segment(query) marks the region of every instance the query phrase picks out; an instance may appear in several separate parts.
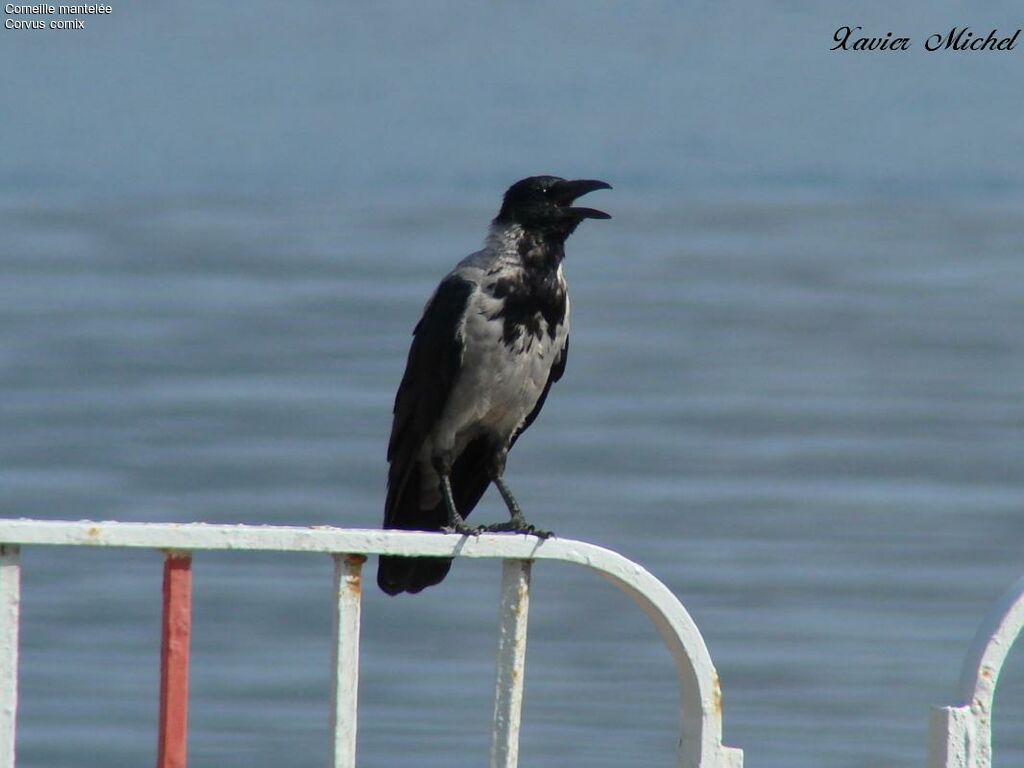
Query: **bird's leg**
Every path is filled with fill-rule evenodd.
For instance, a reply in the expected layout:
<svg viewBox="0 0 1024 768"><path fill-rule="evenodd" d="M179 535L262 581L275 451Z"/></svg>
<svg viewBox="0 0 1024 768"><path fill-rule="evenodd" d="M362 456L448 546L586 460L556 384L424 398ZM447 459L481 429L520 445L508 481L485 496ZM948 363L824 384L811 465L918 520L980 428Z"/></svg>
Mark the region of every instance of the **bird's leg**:
<svg viewBox="0 0 1024 768"><path fill-rule="evenodd" d="M484 530L488 532L510 532L534 535L544 539L551 537L553 532L542 530L527 522L517 501L500 475L496 475L492 478L510 513L510 520L506 523L501 523L485 526Z"/></svg>
<svg viewBox="0 0 1024 768"><path fill-rule="evenodd" d="M507 507L511 517L510 522L517 525L523 526L527 525L519 504L504 481L502 477L494 477L494 482Z"/></svg>
<svg viewBox="0 0 1024 768"><path fill-rule="evenodd" d="M443 474L440 481L441 491L445 504L448 516L448 525L441 528L444 533L456 533L464 535L479 535L482 529L479 527L474 527L467 525L464 518L459 514L454 502L449 474Z"/></svg>

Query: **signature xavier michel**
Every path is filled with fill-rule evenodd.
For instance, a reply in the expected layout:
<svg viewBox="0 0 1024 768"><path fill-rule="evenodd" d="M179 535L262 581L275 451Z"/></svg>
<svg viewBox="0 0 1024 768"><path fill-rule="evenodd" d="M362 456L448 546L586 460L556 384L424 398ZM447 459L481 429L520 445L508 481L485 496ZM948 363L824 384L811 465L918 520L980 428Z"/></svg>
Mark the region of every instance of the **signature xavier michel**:
<svg viewBox="0 0 1024 768"><path fill-rule="evenodd" d="M1022 30L1018 29L1008 36L1000 36L999 30L993 29L984 36L973 31L968 26L951 28L948 32L929 35L923 42L923 47L930 52L942 50L965 51L1010 51L1014 49ZM905 51L910 50L912 42L910 37L898 37L889 32L882 36L867 36L862 34L863 26L841 26L834 33L832 51Z"/></svg>

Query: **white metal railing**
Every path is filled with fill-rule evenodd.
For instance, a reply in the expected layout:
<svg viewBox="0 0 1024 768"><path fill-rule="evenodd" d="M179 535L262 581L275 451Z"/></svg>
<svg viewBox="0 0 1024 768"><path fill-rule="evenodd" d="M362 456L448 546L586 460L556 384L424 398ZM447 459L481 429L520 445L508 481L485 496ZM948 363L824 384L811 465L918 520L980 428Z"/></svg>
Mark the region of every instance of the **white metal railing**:
<svg viewBox="0 0 1024 768"><path fill-rule="evenodd" d="M991 716L995 691L1003 664L1024 626L1024 578L1021 578L996 601L979 627L963 663L957 694L958 705L953 706L933 707L930 720L929 745L929 768L990 768L992 763L991 732Z"/></svg>
<svg viewBox="0 0 1024 768"><path fill-rule="evenodd" d="M676 768L742 768L743 751L722 745L722 703L718 677L702 636L685 608L661 582L640 566L607 549L572 540L501 534L475 537L400 531L192 524L158 524L76 521L0 520L0 766L14 766L17 693L18 611L20 596L19 546L49 545L145 548L165 550L163 648L162 652L159 768L185 768L185 749L191 552L208 550L303 552L329 554L335 559L335 596L330 767L351 768L355 765L360 619L361 569L367 555L438 556L503 559L503 571L491 761L492 768L515 768L518 758L518 741L523 687L531 565L534 561L551 560L578 564L593 569L627 594L651 618L674 661L681 693L680 732Z"/></svg>
<svg viewBox="0 0 1024 768"><path fill-rule="evenodd" d="M158 768L185 768L191 552L206 550L302 552L328 554L334 558L334 633L332 674L330 767L351 768L355 766L362 564L368 555L440 556L503 559L503 568L491 760L491 768L515 768L518 758L518 740L523 689L531 565L541 559L581 564L601 574L632 598L656 626L674 661L681 693L680 732L676 768L743 768L743 751L722 745L721 694L717 674L697 626L673 594L645 569L612 551L577 541L502 534L475 537L399 531L192 524L154 524L78 521L0 520L0 768L15 766L20 578L19 547L42 545L147 548L165 551L164 612ZM963 665L955 706L933 707L930 722L928 768L991 768L991 713L1000 671L1024 624L1024 581L1022 577L994 605L978 630Z"/></svg>

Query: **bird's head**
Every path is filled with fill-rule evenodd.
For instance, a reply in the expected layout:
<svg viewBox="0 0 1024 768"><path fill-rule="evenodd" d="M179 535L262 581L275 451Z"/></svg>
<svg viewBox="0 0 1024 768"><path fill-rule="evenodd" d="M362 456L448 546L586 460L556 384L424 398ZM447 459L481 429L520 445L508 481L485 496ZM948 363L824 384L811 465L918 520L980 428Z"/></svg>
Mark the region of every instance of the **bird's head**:
<svg viewBox="0 0 1024 768"><path fill-rule="evenodd" d="M536 176L523 179L512 185L505 194L502 206L495 220L494 224L517 224L525 228L545 231L565 237L572 233L582 220L589 218L596 219L611 219L610 215L600 210L572 205L576 199L590 192L601 189L611 189L611 185L603 181L583 179L579 180L568 180L554 176Z"/></svg>

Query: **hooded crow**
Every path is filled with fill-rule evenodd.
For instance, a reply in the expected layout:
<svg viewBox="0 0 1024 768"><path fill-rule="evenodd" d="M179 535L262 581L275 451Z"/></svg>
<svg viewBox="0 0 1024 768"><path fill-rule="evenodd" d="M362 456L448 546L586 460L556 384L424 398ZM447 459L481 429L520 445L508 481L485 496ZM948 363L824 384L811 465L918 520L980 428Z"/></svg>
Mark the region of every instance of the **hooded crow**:
<svg viewBox="0 0 1024 768"><path fill-rule="evenodd" d="M501 209L491 225L483 249L465 258L440 282L416 326L405 372L395 399L392 430L387 455L390 464L383 525L387 528L476 534L488 530L549 536L528 523L503 478L508 451L538 416L553 383L562 378L568 354L569 304L562 267L565 241L584 219L610 219L603 211L572 205L579 196L611 186L598 180L568 180L553 176L535 176L518 181L506 191ZM378 586L388 594L415 593L440 582L452 566L449 558L381 556L378 569ZM493 481L508 509L509 522L471 528L464 521Z"/></svg>

